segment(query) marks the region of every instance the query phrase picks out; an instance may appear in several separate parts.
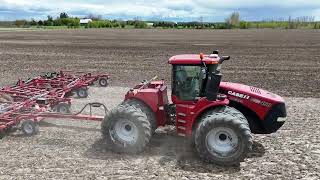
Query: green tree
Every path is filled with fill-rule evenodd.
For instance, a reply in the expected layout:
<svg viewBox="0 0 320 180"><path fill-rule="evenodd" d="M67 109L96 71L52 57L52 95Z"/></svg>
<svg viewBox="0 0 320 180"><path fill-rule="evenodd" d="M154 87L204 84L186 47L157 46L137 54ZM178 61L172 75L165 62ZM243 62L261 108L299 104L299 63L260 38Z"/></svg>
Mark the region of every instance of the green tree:
<svg viewBox="0 0 320 180"><path fill-rule="evenodd" d="M44 21L44 25L47 26L53 26L54 25L54 21L51 15L50 17L48 14L47 18L48 19Z"/></svg>
<svg viewBox="0 0 320 180"><path fill-rule="evenodd" d="M39 26L43 26L44 25L43 21L39 20L38 23Z"/></svg>
<svg viewBox="0 0 320 180"><path fill-rule="evenodd" d="M147 28L147 23L142 21L136 20L134 23L134 27L137 28L144 29L142 28Z"/></svg>
<svg viewBox="0 0 320 180"><path fill-rule="evenodd" d="M234 12L225 20L226 24L227 24L231 26L231 28L239 27L240 23L240 14L238 12Z"/></svg>
<svg viewBox="0 0 320 180"><path fill-rule="evenodd" d="M30 22L31 27L32 26L36 26L38 23L32 18Z"/></svg>
<svg viewBox="0 0 320 180"><path fill-rule="evenodd" d="M239 24L240 29L248 29L249 27L249 22L244 21L240 21L240 26Z"/></svg>
<svg viewBox="0 0 320 180"><path fill-rule="evenodd" d="M67 18L69 18L69 16L66 12L62 12L61 14L60 12L60 19Z"/></svg>

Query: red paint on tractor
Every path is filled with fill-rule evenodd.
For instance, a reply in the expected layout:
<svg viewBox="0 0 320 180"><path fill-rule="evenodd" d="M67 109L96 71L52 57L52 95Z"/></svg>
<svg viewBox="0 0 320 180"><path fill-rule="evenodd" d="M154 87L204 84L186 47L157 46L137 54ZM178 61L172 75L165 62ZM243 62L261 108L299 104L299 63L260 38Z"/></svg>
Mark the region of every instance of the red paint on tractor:
<svg viewBox="0 0 320 180"><path fill-rule="evenodd" d="M273 106L280 103L284 103L284 99L278 95L272 93L268 91L258 88L236 83L225 82L221 82L220 85L220 90L224 92L227 95L228 99L238 102L244 106L250 109L254 110L254 111L262 121L265 117L271 108ZM248 96L250 98L243 98L235 96L230 92L234 92Z"/></svg>

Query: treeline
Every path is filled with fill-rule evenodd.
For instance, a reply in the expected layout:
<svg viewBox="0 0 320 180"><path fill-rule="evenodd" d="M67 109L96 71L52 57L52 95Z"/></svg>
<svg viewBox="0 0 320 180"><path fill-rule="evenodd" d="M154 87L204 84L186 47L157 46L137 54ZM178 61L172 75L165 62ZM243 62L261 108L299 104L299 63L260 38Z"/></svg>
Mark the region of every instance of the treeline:
<svg viewBox="0 0 320 180"><path fill-rule="evenodd" d="M270 28L277 29L275 28L288 29L320 29L320 22L315 22L314 17L305 16L301 17L293 18L289 17L287 20L281 19L283 20L269 20L252 22L240 20L240 14L236 12L231 14L228 18L225 19L225 22L212 23L206 22L180 22L176 23L174 22L160 21L153 22L153 28L168 28L191 29L246 29L255 28L259 29L266 28Z"/></svg>
<svg viewBox="0 0 320 180"><path fill-rule="evenodd" d="M113 21L107 20L92 20L94 21L87 23L89 24L84 25L85 28L124 28L128 27L141 28L147 28L148 26L146 22L137 20L122 21L112 20Z"/></svg>
<svg viewBox="0 0 320 180"><path fill-rule="evenodd" d="M161 28L165 29L169 28L182 29L236 29L265 28L298 29L302 28L307 29L320 29L320 22L315 22L314 17L305 16L296 18L292 18L277 20L269 20L252 22L246 21L241 20L239 12L233 12L230 16L226 18L224 22L213 23L209 22L202 22L202 18L200 18L200 21L186 22L155 21L142 21L137 18L134 20L123 21L117 20L104 20L101 16L89 15L85 18L93 20L91 22L80 24L80 18L75 17L71 17L66 13L62 12L60 16L55 19L51 16L47 16L47 20L41 20L37 21L31 18L31 21L21 20L17 20L13 23L11 25L17 27L32 27L61 26L65 26L69 28L81 28L79 27L88 28ZM2 25L6 27L10 26L10 22L0 22L0 26Z"/></svg>
<svg viewBox="0 0 320 180"><path fill-rule="evenodd" d="M320 29L320 22L315 22L315 21L314 17L306 16L305 16L294 18L289 17L288 19L272 20L258 21L254 22L242 21L238 12L233 12L225 21L225 25L226 29L233 29L238 28L243 29L256 28L260 29L261 28L273 28L273 29L277 28L288 29Z"/></svg>
<svg viewBox="0 0 320 180"><path fill-rule="evenodd" d="M37 21L33 19L30 20L32 21L22 20L16 20L14 24L15 26L20 27L40 26L62 26L75 27L79 27L80 25L80 19L78 18L69 17L67 13L60 13L60 16L54 20L52 16L47 16L47 19L45 20L41 20Z"/></svg>
<svg viewBox="0 0 320 180"><path fill-rule="evenodd" d="M114 20L103 20L101 16L88 15L86 18L90 19L93 21L87 23L81 24L80 23L80 18L76 17L71 17L66 13L64 12L59 14L61 15L55 19L54 20L52 16L47 16L47 20L41 20L37 21L33 19L30 20L32 21L22 20L17 20L11 25L18 27L32 27L37 26L35 27L56 26L65 26L69 28L78 28L82 27L87 28L123 28L127 27L142 28L147 28L147 22L142 21L138 20L120 21Z"/></svg>

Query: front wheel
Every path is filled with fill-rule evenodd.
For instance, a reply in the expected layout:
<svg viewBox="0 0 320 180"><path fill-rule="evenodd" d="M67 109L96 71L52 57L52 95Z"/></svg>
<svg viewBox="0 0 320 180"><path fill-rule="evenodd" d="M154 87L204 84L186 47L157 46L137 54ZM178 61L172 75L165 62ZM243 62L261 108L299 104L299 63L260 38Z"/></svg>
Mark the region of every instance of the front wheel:
<svg viewBox="0 0 320 180"><path fill-rule="evenodd" d="M141 111L141 109L128 105L120 105L114 109L108 114L106 116L101 125L102 135L106 142L109 144L113 151L117 152L130 153L138 153L144 150L144 149L149 142L151 137L151 126L149 122L145 113Z"/></svg>
<svg viewBox="0 0 320 180"><path fill-rule="evenodd" d="M242 161L243 161L248 152L252 147L252 137L250 129L248 123L236 116L233 116L234 113L224 111L222 112L216 112L205 117L202 120L196 131L195 138L195 144L197 151L199 155L203 160L208 162L213 163L224 166L228 166L237 165ZM232 111L236 111L235 109Z"/></svg>

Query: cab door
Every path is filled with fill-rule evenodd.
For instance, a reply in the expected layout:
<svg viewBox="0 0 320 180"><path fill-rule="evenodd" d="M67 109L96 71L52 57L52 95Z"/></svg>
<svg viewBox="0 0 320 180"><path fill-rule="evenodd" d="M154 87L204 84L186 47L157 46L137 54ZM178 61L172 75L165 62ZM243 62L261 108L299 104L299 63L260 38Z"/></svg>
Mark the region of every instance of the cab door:
<svg viewBox="0 0 320 180"><path fill-rule="evenodd" d="M198 100L201 96L202 86L203 82L203 78L201 76L201 66L192 65L173 65L172 88L172 101L176 106L176 123L177 131L179 135L184 136L192 129L192 125L191 121L193 118L194 114L192 111L195 107Z"/></svg>

